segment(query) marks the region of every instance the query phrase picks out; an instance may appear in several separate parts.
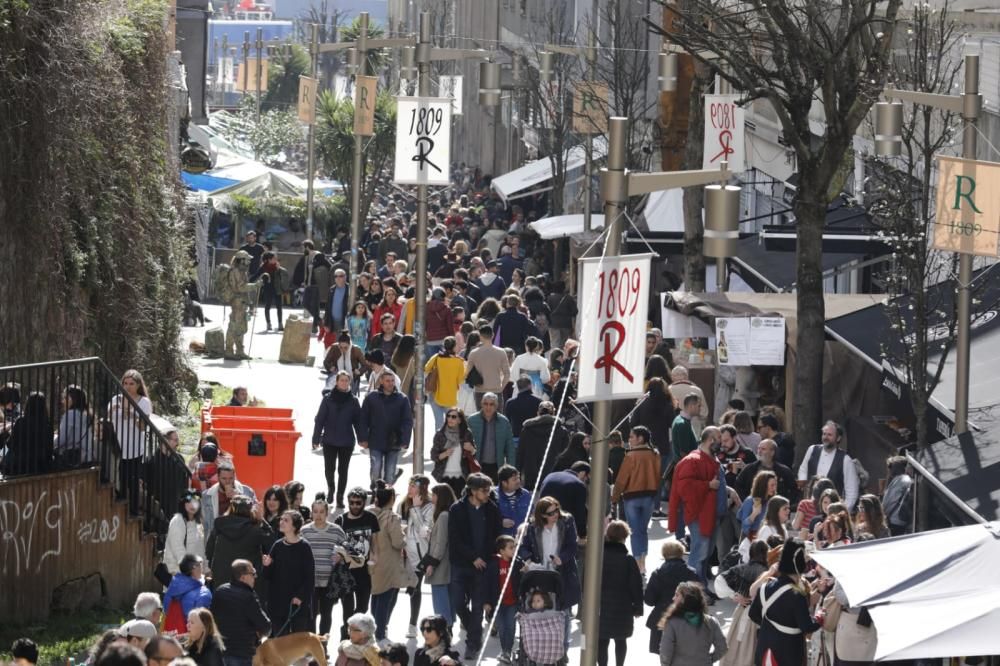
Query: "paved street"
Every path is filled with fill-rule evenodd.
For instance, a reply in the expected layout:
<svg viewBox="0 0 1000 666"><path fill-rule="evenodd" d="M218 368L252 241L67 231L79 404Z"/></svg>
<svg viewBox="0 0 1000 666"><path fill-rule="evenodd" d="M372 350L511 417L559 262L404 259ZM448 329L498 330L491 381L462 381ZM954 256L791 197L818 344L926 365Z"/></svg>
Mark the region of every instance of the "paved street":
<svg viewBox="0 0 1000 666"><path fill-rule="evenodd" d="M193 356L192 361L200 380L218 382L228 386L245 385L253 395L264 401L270 407L292 407L297 429L302 435L296 446L295 477L306 485L306 499L311 499L317 491L326 489L321 455L312 451L310 443L314 415L320 402L325 376L320 372L324 346L313 338L311 352L316 358L316 367L281 364L277 362L281 339L278 332L265 333L262 310L258 315L250 353L254 359L245 363ZM629 657L648 664L654 657L647 652L649 636L643 618L636 618L636 631L629 642ZM410 599L402 593L393 614L388 636L405 643ZM667 536L663 521L654 521L650 528L650 555L648 561L650 572L658 565L660 546ZM350 471L351 483L368 487L368 461L366 452L358 448L353 456ZM581 646L580 625L574 621L569 663L578 663ZM721 600L711 610L724 625L732 612L732 604ZM224 325L221 306L206 305L205 314L212 321L208 326ZM482 664L495 664L499 649L499 642L494 638L488 643ZM184 348L192 340L203 340L204 328L184 328L182 334ZM405 470L398 488L402 488L412 469L412 450L402 458L400 465ZM424 585L421 616L432 613L429 587ZM429 447L433 432L433 418L427 410L425 439ZM341 610L339 604L334 611L334 627L341 623ZM418 645L415 639L409 639L410 650ZM299 310L285 309L285 316ZM424 468L429 470L430 465L427 457ZM460 650L465 647L459 639ZM249 333L246 339L249 348Z"/></svg>

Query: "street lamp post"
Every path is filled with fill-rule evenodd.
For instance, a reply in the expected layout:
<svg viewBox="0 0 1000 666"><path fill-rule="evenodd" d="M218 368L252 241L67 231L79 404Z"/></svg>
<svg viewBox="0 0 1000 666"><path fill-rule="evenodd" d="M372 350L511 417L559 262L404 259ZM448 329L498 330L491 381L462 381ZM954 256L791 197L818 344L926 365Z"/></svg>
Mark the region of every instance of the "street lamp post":
<svg viewBox="0 0 1000 666"><path fill-rule="evenodd" d="M947 95L888 89L884 91L885 98L915 103L960 114L964 122L963 135L963 158L972 160L976 159L977 145L977 131L976 124L981 112L982 98L979 92L979 56L974 54L965 55L964 90L962 95ZM954 434L962 434L968 431L970 364L971 288L973 268L973 255L962 252L959 258L959 274L957 282L957 316L955 420ZM876 129L875 144L876 154L880 156L897 156L901 154L902 103L889 101L876 103Z"/></svg>
<svg viewBox="0 0 1000 666"><path fill-rule="evenodd" d="M706 254L724 258L733 254L738 236L739 188L725 185L731 176L725 161L720 169L650 173L631 173L624 168L628 130L628 119L614 116L609 121L607 166L601 170L600 186L604 202L605 228L608 234L604 256L609 257L618 256L623 228L620 220L630 197L673 188L717 184L708 188L705 204ZM583 631L585 639L582 665L589 666L596 665L602 576L604 512L594 509L588 515L583 597ZM609 452L606 438L611 428L611 402L605 400L594 402L595 439L591 449L591 473L588 504L593 508L605 506Z"/></svg>
<svg viewBox="0 0 1000 666"><path fill-rule="evenodd" d="M308 125L307 133L307 199L306 226L307 238L312 238L314 229L314 178L316 169L315 160L315 113ZM318 67L319 49L319 38L318 23L311 24L310 47L311 68L310 73L312 77L318 81L319 75Z"/></svg>

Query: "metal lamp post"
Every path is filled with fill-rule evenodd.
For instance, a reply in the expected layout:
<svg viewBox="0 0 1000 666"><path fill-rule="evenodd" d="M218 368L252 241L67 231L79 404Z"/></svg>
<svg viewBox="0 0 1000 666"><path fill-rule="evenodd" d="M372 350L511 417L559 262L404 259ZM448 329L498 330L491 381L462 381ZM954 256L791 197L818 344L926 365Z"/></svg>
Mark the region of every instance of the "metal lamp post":
<svg viewBox="0 0 1000 666"><path fill-rule="evenodd" d="M731 175L724 161L721 169L647 173L632 173L625 169L628 119L613 116L609 121L609 136L607 166L600 171L601 194L604 201L605 228L608 234L604 256L611 257L619 254L623 229L620 219L630 197L662 190L720 183L708 189L705 206L706 250L715 253L709 256L726 257L733 254L738 236L739 188L726 185ZM588 666L596 665L600 606L603 548L604 511L592 510L588 515L588 532L585 557L583 623L585 646L582 664ZM591 474L588 503L592 507L604 506L607 481L609 451L606 439L611 427L611 401L594 402L595 442L591 449Z"/></svg>
<svg viewBox="0 0 1000 666"><path fill-rule="evenodd" d="M964 123L963 134L963 158L975 160L977 150L977 133L976 124L981 112L982 98L979 92L979 55L965 55L964 92L960 95L946 95L887 89L883 94L890 100L901 100L961 114ZM957 282L957 323L956 358L955 435L968 432L970 363L971 287L973 268L973 256L963 252L959 258L959 274ZM897 156L901 154L902 103L888 101L876 103L876 129L875 144L876 154L880 156Z"/></svg>

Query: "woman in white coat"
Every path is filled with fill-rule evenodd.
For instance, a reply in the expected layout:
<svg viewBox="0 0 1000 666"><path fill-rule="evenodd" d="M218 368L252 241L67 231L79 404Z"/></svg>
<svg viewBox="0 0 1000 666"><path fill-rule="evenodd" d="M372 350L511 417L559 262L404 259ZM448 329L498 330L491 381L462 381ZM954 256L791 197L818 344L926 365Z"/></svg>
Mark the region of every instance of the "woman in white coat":
<svg viewBox="0 0 1000 666"><path fill-rule="evenodd" d="M532 380L532 394L543 400L546 398L542 387L549 382L550 374L546 358L542 356L543 346L541 341L536 337L532 336L527 338L525 342L525 352L516 357L511 367L510 374L512 381L516 381L521 375L526 375Z"/></svg>
<svg viewBox="0 0 1000 666"><path fill-rule="evenodd" d="M200 495L196 490L188 490L181 497L177 512L169 522L166 538L163 561L171 575L179 573L180 562L186 554L196 555L206 562L205 545L205 534L202 522Z"/></svg>
<svg viewBox="0 0 1000 666"><path fill-rule="evenodd" d="M408 587L407 592L410 596L410 614L407 638L415 638L420 613L421 599L422 569L418 566L428 553L434 514L434 504L430 494L430 477L418 474L412 476L409 482L407 494L400 504L399 513L405 524L405 559L407 571L415 581L415 585Z"/></svg>

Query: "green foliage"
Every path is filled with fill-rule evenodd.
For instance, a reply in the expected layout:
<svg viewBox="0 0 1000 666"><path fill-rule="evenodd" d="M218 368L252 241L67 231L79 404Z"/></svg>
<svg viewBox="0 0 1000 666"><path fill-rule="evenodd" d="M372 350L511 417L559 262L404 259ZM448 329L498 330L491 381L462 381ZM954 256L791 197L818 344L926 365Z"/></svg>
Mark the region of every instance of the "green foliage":
<svg viewBox="0 0 1000 666"><path fill-rule="evenodd" d="M239 121L226 134L226 138L238 142L244 142L250 146L258 160L272 167L287 168L297 152L301 152L304 136L303 126L298 120L296 111L276 109L261 112L259 123L256 116L256 102L254 96L248 95L242 99L239 111Z"/></svg>
<svg viewBox="0 0 1000 666"><path fill-rule="evenodd" d="M0 0L0 137L0 224L6 235L0 250L0 325L6 332L0 350L0 364L33 362L92 355L101 356L116 373L133 366L145 374L159 411L168 412L177 406L178 389L193 378L183 362L177 343L182 310L181 287L192 237L179 212L182 202L176 169L171 161L165 122L173 116L168 106L165 21L166 0L128 0L114 4L91 0Z"/></svg>
<svg viewBox="0 0 1000 666"><path fill-rule="evenodd" d="M70 657L77 658L77 662L81 663L80 657L91 648L105 628L110 625L119 626L131 617L131 613L124 610L97 609L69 614L54 614L44 622L36 625L8 624L0 625L0 663L6 663L12 659L8 651L13 642L18 638L28 636L37 643L39 650L39 666L46 666L65 663Z"/></svg>
<svg viewBox="0 0 1000 666"><path fill-rule="evenodd" d="M343 184L346 200L350 201L352 197L352 185L354 142L353 120L354 114L352 101L347 97L338 101L328 90L319 95L317 113L317 153L326 173ZM381 91L376 97L374 132L373 137L365 137L362 155L362 171L364 175L360 199L362 220L366 217L374 195L376 182L388 165L394 154L396 137L396 99L386 91Z"/></svg>
<svg viewBox="0 0 1000 666"><path fill-rule="evenodd" d="M268 90L261 105L263 109L293 110L297 103L299 86L299 77L309 73L310 62L307 50L301 44L291 44L291 51L287 54L283 53L269 59Z"/></svg>
<svg viewBox="0 0 1000 666"><path fill-rule="evenodd" d="M389 60L389 55L386 49L368 49L366 52L367 61L366 66L366 72L369 74L383 71ZM351 24L341 29L339 37L339 41L344 42L355 42L360 34L360 17L356 17ZM372 39L382 39L384 36L384 31L377 23L370 23L369 26L367 36Z"/></svg>

